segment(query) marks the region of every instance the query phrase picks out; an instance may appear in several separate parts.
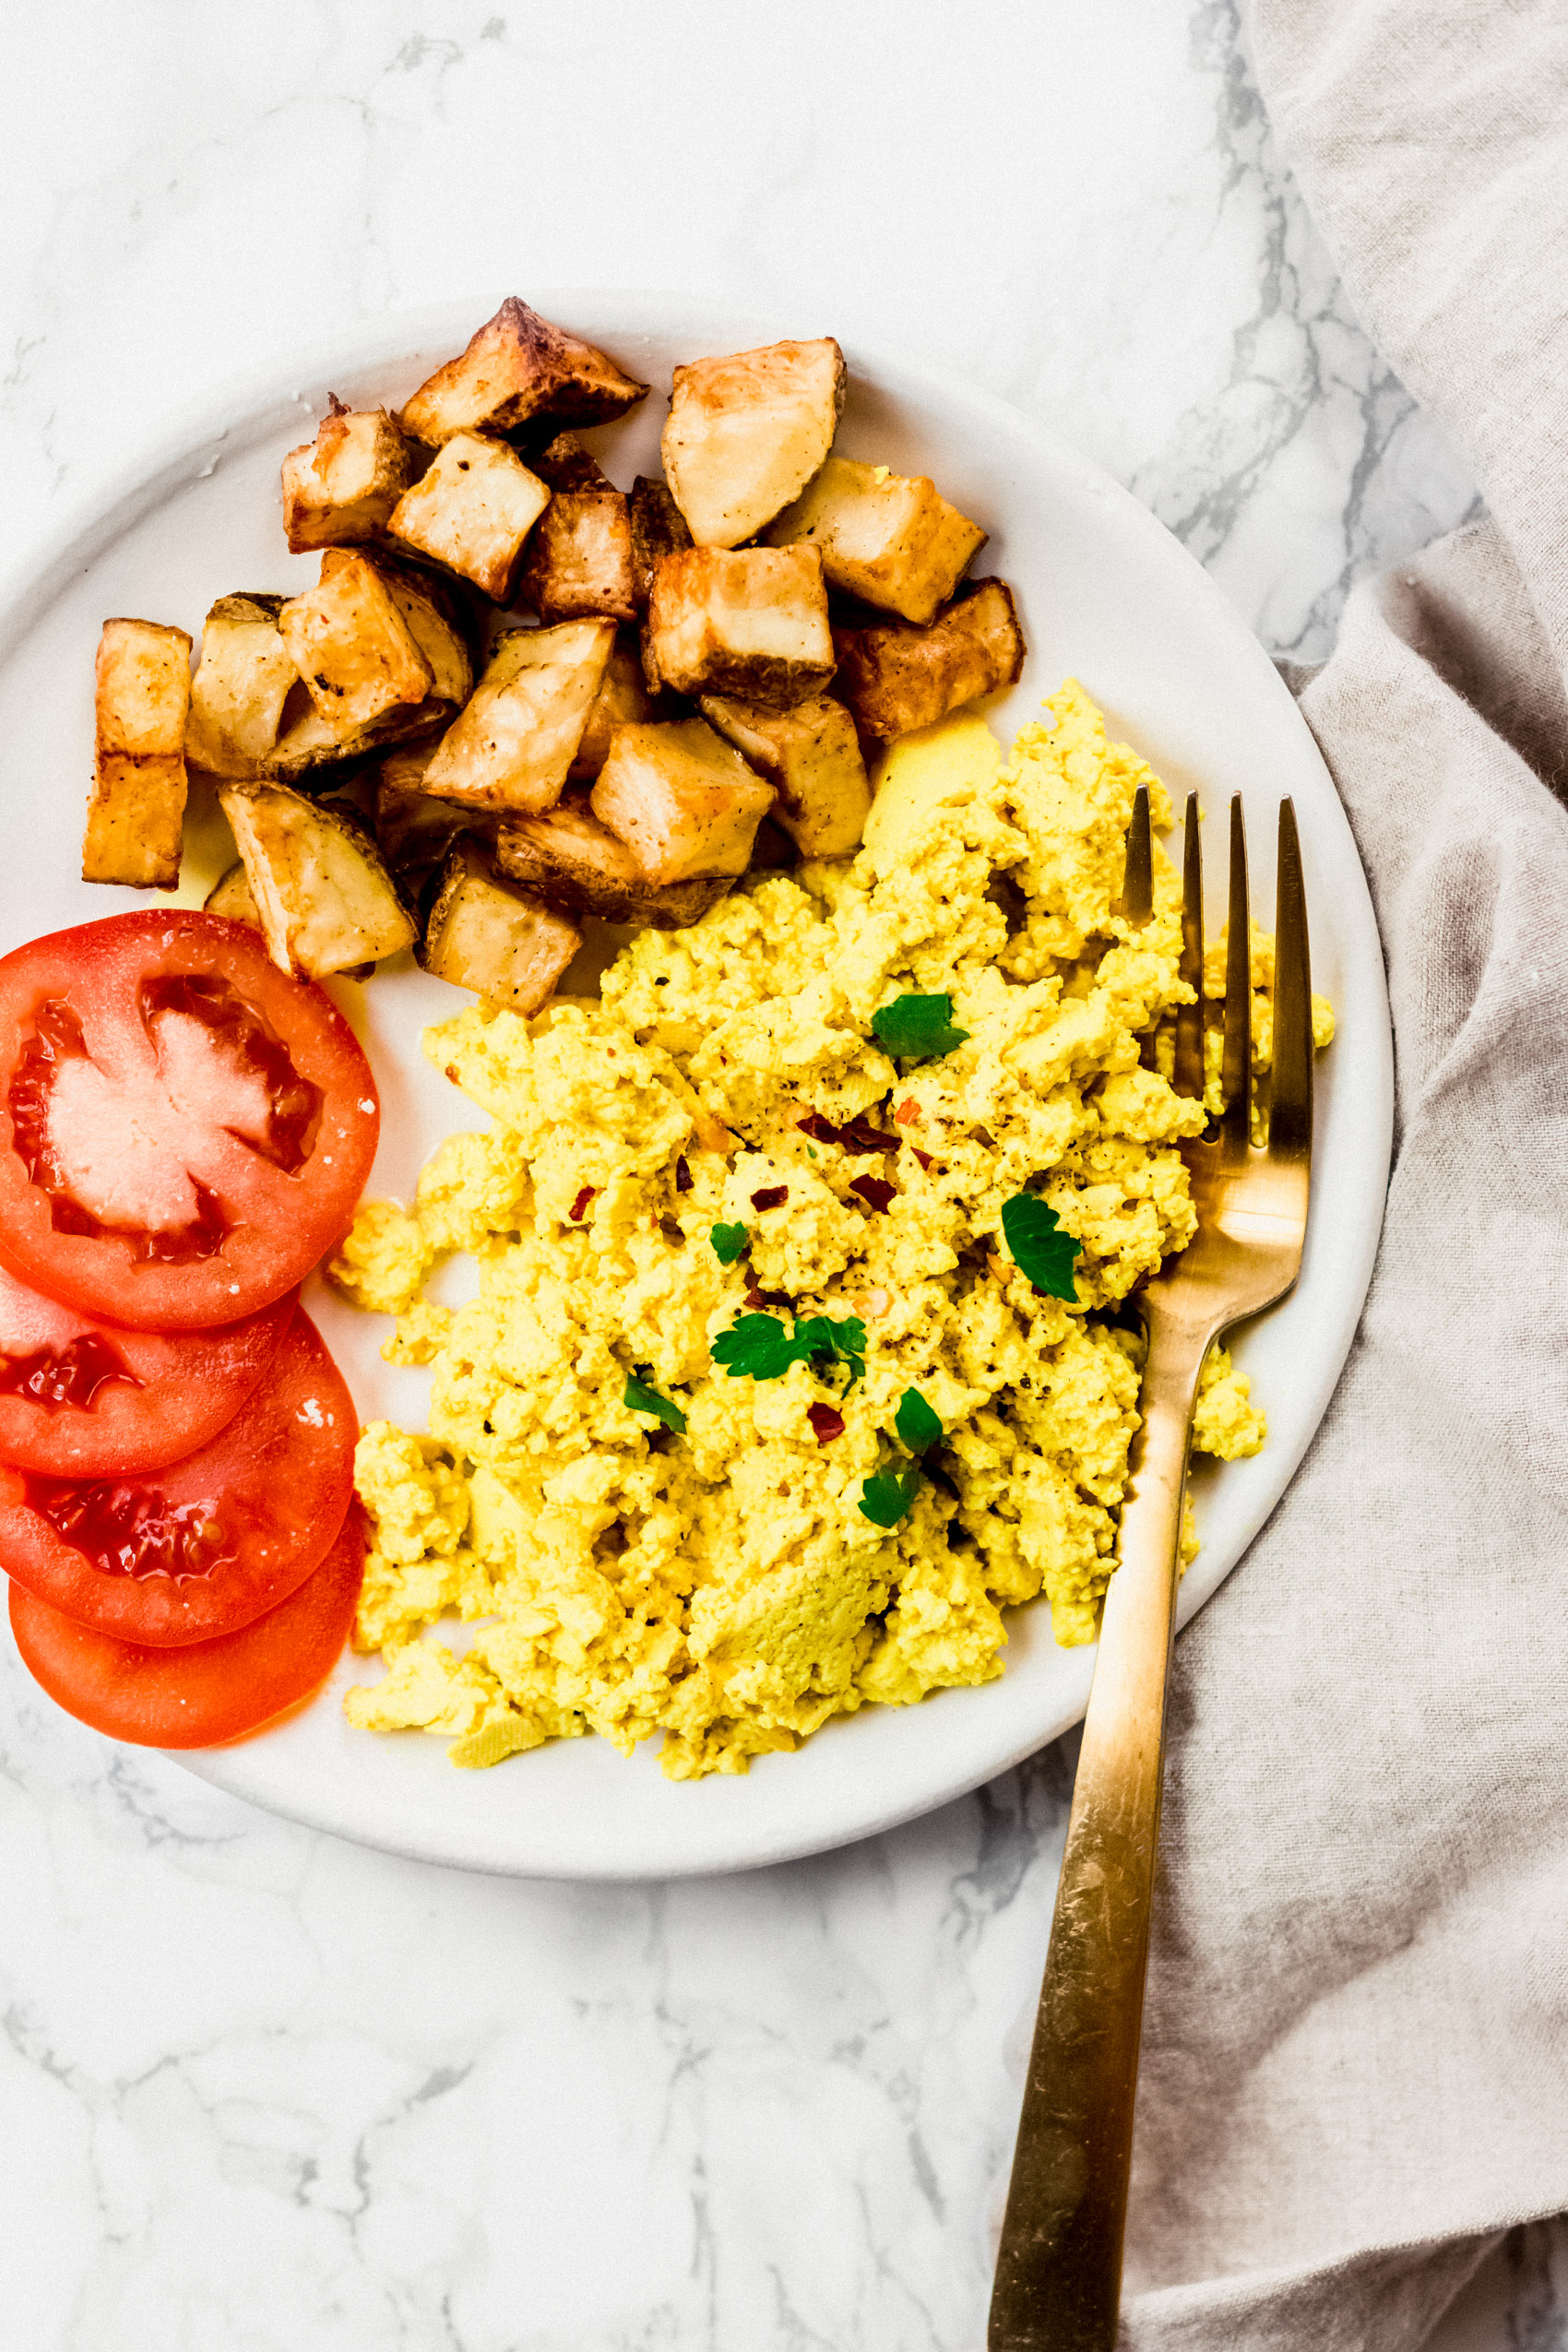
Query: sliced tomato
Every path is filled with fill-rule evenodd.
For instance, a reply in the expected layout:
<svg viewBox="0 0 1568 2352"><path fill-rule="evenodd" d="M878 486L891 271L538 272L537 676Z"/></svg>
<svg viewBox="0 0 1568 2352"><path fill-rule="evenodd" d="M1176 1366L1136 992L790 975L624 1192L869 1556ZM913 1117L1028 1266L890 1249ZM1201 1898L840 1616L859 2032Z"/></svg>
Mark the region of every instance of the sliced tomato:
<svg viewBox="0 0 1568 2352"><path fill-rule="evenodd" d="M119 1478L57 1479L0 1468L0 1564L20 1584L63 1613L124 1641L161 1647L196 1643L234 1631L273 1609L305 1580L337 1537L351 1502L356 1419L349 1392L308 1316L296 1311L263 1380L237 1413L204 1447L158 1470Z"/></svg>
<svg viewBox="0 0 1568 2352"><path fill-rule="evenodd" d="M122 1325L167 1331L233 1324L290 1290L344 1231L375 1152L380 1110L369 1064L343 1017L320 988L279 971L252 929L200 911L143 911L116 916L31 942L0 961L0 1262L47 1295Z"/></svg>
<svg viewBox="0 0 1568 2352"><path fill-rule="evenodd" d="M118 1740L179 1750L220 1743L245 1736L298 1705L324 1681L340 1654L352 1625L362 1574L365 1542L357 1511L346 1520L328 1553L304 1583L280 1605L235 1633L176 1649L137 1645L82 1625L13 1581L10 1595L10 1622L24 1663L49 1695L77 1719Z"/></svg>
<svg viewBox="0 0 1568 2352"><path fill-rule="evenodd" d="M201 1332L161 1334L127 1329L89 1317L24 1285L0 1266L0 1463L56 1478L100 1477L154 1468L189 1454L216 1435L255 1390L274 1357L296 1304L294 1291L239 1324Z"/></svg>

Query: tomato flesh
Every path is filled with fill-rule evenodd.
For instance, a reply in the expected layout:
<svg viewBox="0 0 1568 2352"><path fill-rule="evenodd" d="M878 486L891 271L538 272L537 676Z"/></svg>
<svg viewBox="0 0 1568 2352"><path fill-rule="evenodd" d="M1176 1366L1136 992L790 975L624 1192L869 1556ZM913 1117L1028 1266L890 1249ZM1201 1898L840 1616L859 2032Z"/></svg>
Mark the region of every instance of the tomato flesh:
<svg viewBox="0 0 1568 2352"><path fill-rule="evenodd" d="M0 961L0 1261L47 1294L122 1324L150 1329L194 1329L236 1321L290 1289L345 1229L374 1157L380 1112L369 1063L325 992L277 970L254 931L200 912L120 915L30 943Z"/></svg>
<svg viewBox="0 0 1568 2352"><path fill-rule="evenodd" d="M296 1311L260 1384L217 1435L179 1461L124 1478L56 1479L0 1467L0 1562L17 1582L65 1614L125 1641L160 1647L195 1644L236 1630L273 1609L305 1580L333 1542L350 1505L357 1423L349 1392L308 1317Z"/></svg>
<svg viewBox="0 0 1568 2352"><path fill-rule="evenodd" d="M258 1384L276 1353L296 1304L293 1292L234 1326L171 1335L136 1331L97 1321L22 1284L0 1266L0 1462L51 1478L99 1477L156 1467L196 1451L230 1420Z"/></svg>
<svg viewBox="0 0 1568 2352"><path fill-rule="evenodd" d="M238 1632L176 1649L136 1645L78 1622L13 1581L9 1619L24 1663L48 1694L76 1718L120 1741L182 1750L229 1741L255 1731L305 1700L328 1676L350 1632L362 1574L365 1539L357 1512L349 1515L326 1557L292 1595Z"/></svg>

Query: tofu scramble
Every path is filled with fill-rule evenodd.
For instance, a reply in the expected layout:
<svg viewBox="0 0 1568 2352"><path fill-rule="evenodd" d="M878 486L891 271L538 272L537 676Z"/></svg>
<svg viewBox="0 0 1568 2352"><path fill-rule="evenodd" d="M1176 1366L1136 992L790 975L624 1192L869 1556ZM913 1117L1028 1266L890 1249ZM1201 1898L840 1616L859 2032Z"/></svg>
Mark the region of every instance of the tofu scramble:
<svg viewBox="0 0 1568 2352"><path fill-rule="evenodd" d="M869 1702L899 1705L1001 1674L1008 1610L1045 1596L1058 1643L1091 1641L1114 1557L1144 1346L1127 1295L1194 1230L1182 1139L1202 1130L1206 1110L1170 1088L1170 1016L1180 1001L1180 881L1158 850L1155 920L1133 933L1115 911L1134 788L1148 785L1157 828L1172 821L1166 789L1069 680L1008 756L972 711L899 741L885 757L861 852L746 880L689 931L639 932L603 974L600 998L559 998L531 1021L480 1004L425 1033L425 1051L495 1123L446 1139L422 1173L413 1209L366 1203L329 1272L357 1304L398 1317L387 1359L432 1367L429 1436L374 1422L360 1438L356 1481L374 1527L354 1643L387 1669L345 1700L354 1726L441 1734L457 1765L487 1765L551 1739L596 1731L628 1753L658 1732L665 1774L735 1773ZM1227 1460L1259 1450L1265 1422L1225 1348L1213 1349L1202 1378L1193 1443ZM1077 1245L1069 1301L1035 1289L1003 1238L1004 1205L1033 1193ZM826 1318L844 1345L745 1370L715 1343L743 1317ZM962 1043L923 1058L893 1059L872 1028L877 1012L904 993L947 997ZM438 1259L457 1250L478 1260L479 1296L456 1313L421 1295ZM1268 1067L1273 943L1253 930L1255 1059ZM892 1470L914 1498L891 1526L862 1510L869 1484ZM917 1458L897 1431L911 1390L941 1427ZM1223 988L1223 939L1210 949L1209 990ZM1315 1041L1327 1043L1333 1016L1314 1000Z"/></svg>

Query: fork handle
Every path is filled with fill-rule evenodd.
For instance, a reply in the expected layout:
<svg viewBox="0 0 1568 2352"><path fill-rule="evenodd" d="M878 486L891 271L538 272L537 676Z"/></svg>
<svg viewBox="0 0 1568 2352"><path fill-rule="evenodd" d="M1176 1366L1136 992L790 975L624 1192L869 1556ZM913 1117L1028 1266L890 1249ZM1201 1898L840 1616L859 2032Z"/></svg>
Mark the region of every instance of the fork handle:
<svg viewBox="0 0 1568 2352"><path fill-rule="evenodd" d="M1194 1336L1151 1319L1140 1429L1134 1441L1121 1527L1120 1563L1109 1584L997 2263L988 2334L989 2352L1112 2352L1117 2330L1123 2235L1162 1777L1165 1717L1182 1498L1192 1418L1205 1348Z"/></svg>

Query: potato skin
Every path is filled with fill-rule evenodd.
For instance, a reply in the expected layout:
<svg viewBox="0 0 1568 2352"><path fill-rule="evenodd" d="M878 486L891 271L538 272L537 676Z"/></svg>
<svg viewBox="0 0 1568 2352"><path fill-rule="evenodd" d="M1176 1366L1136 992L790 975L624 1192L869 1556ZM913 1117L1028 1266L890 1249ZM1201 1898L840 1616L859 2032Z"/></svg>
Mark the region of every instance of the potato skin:
<svg viewBox="0 0 1568 2352"><path fill-rule="evenodd" d="M586 916L614 923L679 930L694 924L731 885L727 877L703 877L662 886L651 884L626 846L594 816L586 801L574 799L540 816L505 821L498 832L495 861L500 871L523 884L534 896L578 919Z"/></svg>
<svg viewBox="0 0 1568 2352"><path fill-rule="evenodd" d="M413 438L437 447L463 430L510 434L537 418L552 418L566 424L593 424L616 419L646 396L648 386L624 374L606 354L546 320L514 295L475 334L462 354L437 370L405 404L398 422Z"/></svg>
<svg viewBox="0 0 1568 2352"><path fill-rule="evenodd" d="M860 845L872 803L872 792L857 731L848 707L831 696L814 696L781 713L716 696L704 696L700 706L704 716L778 791L770 821L782 828L803 858L836 858L850 855Z"/></svg>
<svg viewBox="0 0 1568 2352"><path fill-rule="evenodd" d="M666 483L657 479L639 475L634 481L629 501L633 548L634 591L638 613L646 612L658 565L663 556L694 546L692 534Z"/></svg>
<svg viewBox="0 0 1568 2352"><path fill-rule="evenodd" d="M834 645L838 663L837 686L863 733L884 741L932 723L961 705L1017 682L1027 652L1010 588L998 578L975 582L968 594L951 603L925 628L903 623L834 631Z"/></svg>

